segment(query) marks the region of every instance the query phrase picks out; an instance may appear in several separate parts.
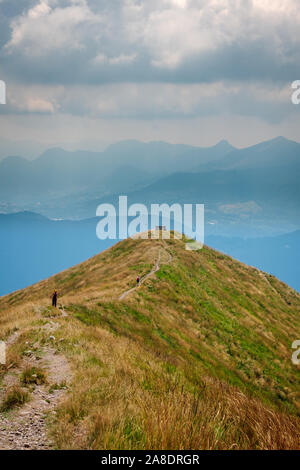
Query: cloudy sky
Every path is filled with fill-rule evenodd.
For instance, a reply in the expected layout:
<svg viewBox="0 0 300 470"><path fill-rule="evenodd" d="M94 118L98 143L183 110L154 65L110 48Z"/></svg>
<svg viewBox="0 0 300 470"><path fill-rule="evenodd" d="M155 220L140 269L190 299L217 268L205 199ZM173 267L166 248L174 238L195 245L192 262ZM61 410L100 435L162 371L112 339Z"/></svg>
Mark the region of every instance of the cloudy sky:
<svg viewBox="0 0 300 470"><path fill-rule="evenodd" d="M300 17L299 0L0 0L0 79L5 81L7 86L7 105L0 105L0 121L1 153L17 148L33 154L46 146L63 145L68 148L100 148L107 143L123 139L156 140L204 145L210 145L227 138L233 145L244 146L280 135L300 141L300 106L291 104L291 83L300 78Z"/></svg>

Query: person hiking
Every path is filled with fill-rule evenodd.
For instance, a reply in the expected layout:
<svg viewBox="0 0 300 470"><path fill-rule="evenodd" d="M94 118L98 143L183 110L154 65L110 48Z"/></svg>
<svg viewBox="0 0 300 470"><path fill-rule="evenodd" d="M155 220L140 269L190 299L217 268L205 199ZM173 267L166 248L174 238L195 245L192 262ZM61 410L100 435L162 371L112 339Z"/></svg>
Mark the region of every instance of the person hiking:
<svg viewBox="0 0 300 470"><path fill-rule="evenodd" d="M56 308L57 304L58 293L56 289L55 289L52 295L52 306Z"/></svg>
<svg viewBox="0 0 300 470"><path fill-rule="evenodd" d="M140 283L140 276L137 276L137 277L136 281L138 286Z"/></svg>

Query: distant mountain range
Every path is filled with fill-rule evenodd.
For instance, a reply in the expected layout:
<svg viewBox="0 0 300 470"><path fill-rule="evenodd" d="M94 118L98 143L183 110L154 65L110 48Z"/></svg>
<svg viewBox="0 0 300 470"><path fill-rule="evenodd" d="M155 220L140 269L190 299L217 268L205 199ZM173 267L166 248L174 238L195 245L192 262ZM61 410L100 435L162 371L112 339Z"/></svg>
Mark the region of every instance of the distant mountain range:
<svg viewBox="0 0 300 470"><path fill-rule="evenodd" d="M220 158L205 164L192 171L178 171L160 178L150 184L128 193L129 203L141 202L148 206L152 203L204 203L206 211L207 231L211 234L234 236L261 236L274 235L290 231L294 231L300 228L300 189L299 185L300 171L300 144L286 140L282 138L278 138L247 149L239 150L235 149ZM119 194L73 201L72 215L80 214L85 216L94 214L95 209L100 202L109 202L117 204ZM274 155L274 165L271 156Z"/></svg>
<svg viewBox="0 0 300 470"><path fill-rule="evenodd" d="M68 152L62 149L54 148L45 152L38 158L32 161L19 157L10 157L3 159L0 163L0 199L4 202L12 204L31 204L37 202L47 203L53 199L58 199L70 194L87 196L96 193L97 197L119 191L129 191L147 184L156 179L178 171L192 171L199 163L203 164L217 160L223 157L234 148L227 143L222 142L211 148L200 148L183 145L173 145L162 142L143 143L135 141L125 141L110 146L105 151L97 153L84 151Z"/></svg>
<svg viewBox="0 0 300 470"><path fill-rule="evenodd" d="M211 161L204 165L199 165L198 170L224 169L246 169L290 167L295 166L299 167L300 163L299 156L299 152L300 144L282 137L278 137L271 140L260 143L246 148L240 149L231 148L231 151L227 153L226 158L221 157L221 158L215 161Z"/></svg>
<svg viewBox="0 0 300 470"><path fill-rule="evenodd" d="M224 140L214 147L204 148L169 144L162 142L143 143L135 141L126 141L112 145L102 152L97 153L81 151L67 152L61 149L50 149L35 160L29 161L19 157L9 157L0 162L0 211L7 213L23 210L38 212L52 218L64 218L81 219L94 217L99 203L106 202L117 203L119 194L127 194L131 203L172 203L176 202L205 203L208 234L234 236L261 236L274 235L300 229L300 191L299 187L300 169L300 144L280 137L243 149L236 149Z"/></svg>

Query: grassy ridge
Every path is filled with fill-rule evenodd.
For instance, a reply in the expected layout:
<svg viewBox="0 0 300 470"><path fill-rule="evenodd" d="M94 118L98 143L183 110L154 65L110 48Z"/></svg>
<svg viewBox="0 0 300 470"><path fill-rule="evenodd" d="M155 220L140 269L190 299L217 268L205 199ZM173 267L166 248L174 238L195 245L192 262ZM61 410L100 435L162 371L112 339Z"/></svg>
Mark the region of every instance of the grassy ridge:
<svg viewBox="0 0 300 470"><path fill-rule="evenodd" d="M46 341L47 331L43 328L52 310L46 309L52 289L56 287L62 295L61 300L68 314L67 318L54 317L60 328L55 333L56 348L68 358L74 372L73 385L50 427L58 448L157 448L181 449L186 448L299 448L299 368L291 363L291 344L300 334L300 295L274 278L206 247L198 252L186 252L183 240L126 240L96 257L32 287L0 299L0 335L7 337L16 326L21 333L17 341L9 350L10 361L18 363L28 340L38 342ZM120 294L134 285L136 275L148 274L161 252L161 269L121 303L118 299ZM171 253L173 262L167 264Z"/></svg>

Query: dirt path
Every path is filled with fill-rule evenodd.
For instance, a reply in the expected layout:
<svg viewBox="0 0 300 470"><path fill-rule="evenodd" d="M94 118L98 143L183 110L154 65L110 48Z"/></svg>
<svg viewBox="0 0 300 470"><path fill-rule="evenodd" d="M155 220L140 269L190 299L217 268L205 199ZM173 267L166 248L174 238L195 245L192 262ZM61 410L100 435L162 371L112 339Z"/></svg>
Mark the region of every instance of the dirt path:
<svg viewBox="0 0 300 470"><path fill-rule="evenodd" d="M64 307L63 305L59 307L58 306L58 310L61 312L61 316L63 317L67 317L68 315L66 311L65 312Z"/></svg>
<svg viewBox="0 0 300 470"><path fill-rule="evenodd" d="M264 279L271 289L275 293L282 299L285 301L287 301L284 298L271 283L264 273L264 272L261 271L257 269L258 274Z"/></svg>
<svg viewBox="0 0 300 470"><path fill-rule="evenodd" d="M58 404L65 394L72 377L69 365L65 357L57 352L51 344L50 337L48 344L39 349L39 358L33 354L24 360L20 367L8 371L3 380L4 390L14 385L20 384L20 374L25 366L35 366L41 368L45 371L47 378L47 383L40 385L34 385L30 397L30 401L21 407L11 411L6 414L0 413L0 450L27 450L51 449L53 445L47 434L47 420L55 414L55 409ZM55 326L53 321L49 326L49 332L55 330ZM9 340L7 344L13 344Z"/></svg>
<svg viewBox="0 0 300 470"><path fill-rule="evenodd" d="M19 335L18 331L16 331L7 339L6 343L7 347L9 345L15 344L14 343L17 339L19 336Z"/></svg>
<svg viewBox="0 0 300 470"><path fill-rule="evenodd" d="M160 265L161 255L161 248L159 251L157 260L154 268L147 274L141 278L139 284L132 288L122 293L120 297L119 298L120 301L124 300L127 296L129 294L136 290L139 286L145 282L148 278L157 272L160 268L161 264ZM165 263L163 264L169 264L172 260L173 259L172 255L168 252L169 256L169 260Z"/></svg>
<svg viewBox="0 0 300 470"><path fill-rule="evenodd" d="M55 409L65 395L72 378L70 367L65 357L57 352L55 348L55 331L60 325L54 320L49 319L42 328L48 332L49 336L47 343L39 347L39 358L32 350L30 355L23 360L20 366L8 370L3 380L3 390L0 394L0 402L2 401L5 391L10 387L20 384L20 375L26 366L43 368L47 376L47 383L40 385L34 385L30 393L30 399L26 404L7 413L0 413L0 450L40 450L53 448L53 443L48 436L47 427L47 421L56 413ZM164 264L170 263L173 259L171 253L160 248L155 265L151 271L140 279L140 285L159 270L162 264L161 260L163 251L169 254L169 259ZM8 346L14 345L19 336L19 332L14 332L7 341ZM123 300L140 286L135 286L121 294L118 300ZM61 317L68 317L63 305L57 308L61 313Z"/></svg>

